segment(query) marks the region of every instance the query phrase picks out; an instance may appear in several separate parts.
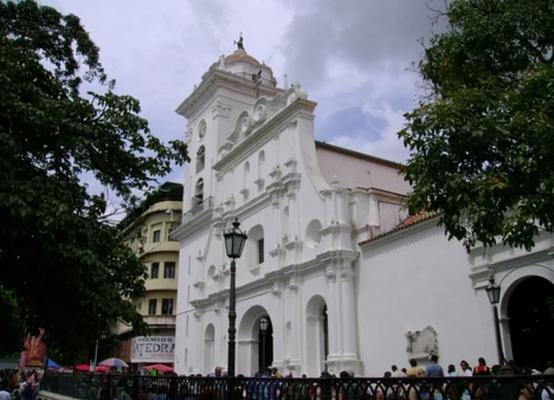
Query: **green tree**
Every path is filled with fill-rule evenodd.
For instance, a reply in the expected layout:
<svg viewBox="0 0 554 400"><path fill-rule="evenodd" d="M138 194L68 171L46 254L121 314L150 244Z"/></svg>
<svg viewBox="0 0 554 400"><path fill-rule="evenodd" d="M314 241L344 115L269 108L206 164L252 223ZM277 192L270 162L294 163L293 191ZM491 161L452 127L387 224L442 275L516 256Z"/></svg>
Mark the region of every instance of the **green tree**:
<svg viewBox="0 0 554 400"><path fill-rule="evenodd" d="M50 349L57 349L63 361L74 361L100 336L109 334L111 327L119 320L131 323L139 330L145 327L141 318L127 298L139 296L144 292L145 268L122 242L121 230L105 221L106 202L102 195L93 194L82 178L87 175L108 187L124 201L130 201L134 190L150 190L156 183L154 178L169 173L174 162L179 165L187 160L186 145L178 141L165 145L150 133L147 121L140 117L140 105L135 98L114 93L115 82L108 79L99 61L99 51L75 15L63 15L53 8L40 6L32 1L0 2L0 203L0 284L15 294L23 320L28 328L46 327Z"/></svg>
<svg viewBox="0 0 554 400"><path fill-rule="evenodd" d="M411 152L405 175L414 188L409 204L411 211L426 209L440 212L442 221L449 236L462 240L467 248L480 241L489 247L499 242L515 247L532 248L540 228L552 233L554 209L554 3L550 0L453 0L445 11L451 29L433 37L419 65L420 72L429 89L429 96L421 100L417 108L406 115L408 125L398 134Z"/></svg>
<svg viewBox="0 0 554 400"><path fill-rule="evenodd" d="M24 333L24 328L21 317L21 311L18 306L16 296L14 291L6 290L0 285L0 315L2 316L0 319L0 354L7 355L15 354L23 339Z"/></svg>

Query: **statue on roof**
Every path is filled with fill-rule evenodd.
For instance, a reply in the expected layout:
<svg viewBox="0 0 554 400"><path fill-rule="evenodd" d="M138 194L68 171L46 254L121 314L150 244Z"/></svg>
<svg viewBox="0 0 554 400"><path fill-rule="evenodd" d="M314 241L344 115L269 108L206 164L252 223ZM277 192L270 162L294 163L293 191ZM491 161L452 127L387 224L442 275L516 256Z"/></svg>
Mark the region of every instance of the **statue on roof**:
<svg viewBox="0 0 554 400"><path fill-rule="evenodd" d="M237 49L240 50L245 51L243 44L243 42L242 31L239 36L239 40L238 41L234 41L234 45L235 44L237 45Z"/></svg>

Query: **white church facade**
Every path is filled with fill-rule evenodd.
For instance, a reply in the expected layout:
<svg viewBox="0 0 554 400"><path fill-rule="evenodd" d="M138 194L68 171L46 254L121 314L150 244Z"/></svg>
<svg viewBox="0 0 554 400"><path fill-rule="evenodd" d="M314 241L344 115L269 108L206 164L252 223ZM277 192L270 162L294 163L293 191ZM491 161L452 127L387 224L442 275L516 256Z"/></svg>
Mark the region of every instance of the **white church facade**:
<svg viewBox="0 0 554 400"><path fill-rule="evenodd" d="M431 353L437 353L443 364L484 357L495 363L497 359L493 314L484 289L493 273L503 292L499 307L503 347L507 358L518 357L514 347L525 340L519 336L513 344L514 332L522 327L511 328L510 311L525 315L526 307L510 305L510 298L540 292L534 287L518 295L518 286L532 277L543 287L539 304L554 291L554 240L552 235L542 234L533 252L475 248L468 254L458 242L448 241L433 215L408 219L402 203L410 188L399 173L400 164L314 141L314 104L299 85L279 89L270 68L240 49L210 66L201 82L176 110L188 120L187 137L191 159L185 178L182 225L172 233L180 243L176 333L175 369L178 374L209 373L218 365L226 369L230 262L225 255L223 233L237 217L248 238L243 254L237 261L236 373L251 376L264 367L275 366L284 374L319 376L323 369L336 374L343 370L366 376L381 376L393 363L403 367L411 357L425 361ZM552 322L545 321L539 330L552 332ZM266 322L267 329L261 329L260 321Z"/></svg>

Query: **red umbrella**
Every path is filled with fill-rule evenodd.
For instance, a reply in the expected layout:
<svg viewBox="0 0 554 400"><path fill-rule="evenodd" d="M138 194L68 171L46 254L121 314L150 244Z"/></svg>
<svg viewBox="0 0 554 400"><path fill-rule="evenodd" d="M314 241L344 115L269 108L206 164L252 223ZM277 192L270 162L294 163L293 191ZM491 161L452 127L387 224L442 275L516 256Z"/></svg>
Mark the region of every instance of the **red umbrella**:
<svg viewBox="0 0 554 400"><path fill-rule="evenodd" d="M96 372L99 373L105 373L110 372L111 368L111 367L106 366L102 365L98 365L96 368Z"/></svg>
<svg viewBox="0 0 554 400"><path fill-rule="evenodd" d="M89 372L90 368L89 364L79 364L74 366L74 371L83 372Z"/></svg>
<svg viewBox="0 0 554 400"><path fill-rule="evenodd" d="M153 369L155 369L160 372L173 372L173 368L163 364L152 364L154 365L149 365L144 367L143 369L147 371L149 371Z"/></svg>

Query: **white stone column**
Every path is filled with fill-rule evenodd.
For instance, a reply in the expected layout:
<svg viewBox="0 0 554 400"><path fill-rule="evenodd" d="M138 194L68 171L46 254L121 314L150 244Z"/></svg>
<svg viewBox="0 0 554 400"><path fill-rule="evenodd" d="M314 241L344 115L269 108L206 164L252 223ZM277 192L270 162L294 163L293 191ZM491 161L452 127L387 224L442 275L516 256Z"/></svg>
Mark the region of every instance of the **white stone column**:
<svg viewBox="0 0 554 400"><path fill-rule="evenodd" d="M271 321L273 329L273 361L272 365L282 370L284 355L284 338L285 324L284 320L285 318L284 314L285 314L284 300L281 294L281 281L276 277L273 282L272 294L273 296L273 302L272 313L270 313Z"/></svg>
<svg viewBox="0 0 554 400"><path fill-rule="evenodd" d="M354 286L354 274L352 268L353 254L351 255L339 255L332 260L335 274L333 278L333 285L329 285L331 295L328 306L329 350L328 365L330 373L338 374L344 370L348 371L357 375L361 374L362 366L358 354L357 329Z"/></svg>
<svg viewBox="0 0 554 400"><path fill-rule="evenodd" d="M329 260L326 269L326 275L328 283L328 300L327 304L328 312L328 324L329 346L329 352L327 361L332 371L334 364L341 358L341 341L342 329L340 325L340 314L341 310L340 303L340 289L337 280L336 264L333 260Z"/></svg>
<svg viewBox="0 0 554 400"><path fill-rule="evenodd" d="M355 290L354 285L354 273L352 267L351 260L342 260L340 268L340 289L341 303L340 317L341 319L340 324L342 331L342 357L344 361L350 361L358 360L356 311L354 294Z"/></svg>
<svg viewBox="0 0 554 400"><path fill-rule="evenodd" d="M301 306L300 297L298 291L298 278L295 274L289 277L287 300L288 298L287 310L285 314L288 318L291 324L290 334L287 341L284 346L289 347L285 351L285 355L289 357L288 364L289 372L293 372L294 376L299 376L302 350L301 341L303 336L301 330L300 331L302 321L301 318ZM285 320L285 325L288 323Z"/></svg>

